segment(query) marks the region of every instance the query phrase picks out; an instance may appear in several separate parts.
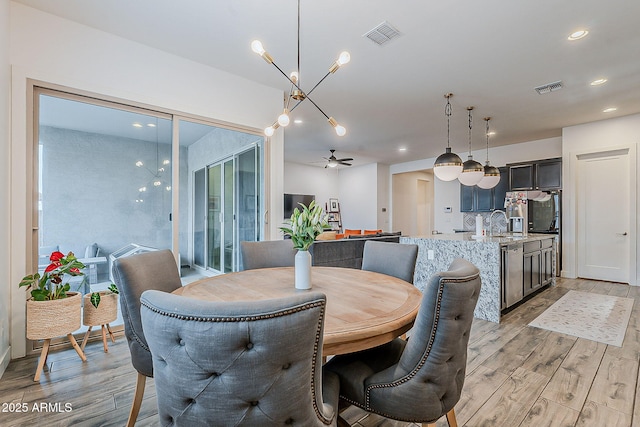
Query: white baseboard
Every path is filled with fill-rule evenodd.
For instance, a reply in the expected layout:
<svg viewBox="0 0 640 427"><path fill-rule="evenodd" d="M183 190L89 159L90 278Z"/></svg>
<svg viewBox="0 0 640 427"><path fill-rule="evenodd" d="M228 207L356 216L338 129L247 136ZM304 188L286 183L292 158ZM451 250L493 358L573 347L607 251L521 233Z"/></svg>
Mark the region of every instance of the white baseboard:
<svg viewBox="0 0 640 427"><path fill-rule="evenodd" d="M6 369L10 362L11 348L11 346L8 346L5 351L0 358L0 379L1 379Z"/></svg>

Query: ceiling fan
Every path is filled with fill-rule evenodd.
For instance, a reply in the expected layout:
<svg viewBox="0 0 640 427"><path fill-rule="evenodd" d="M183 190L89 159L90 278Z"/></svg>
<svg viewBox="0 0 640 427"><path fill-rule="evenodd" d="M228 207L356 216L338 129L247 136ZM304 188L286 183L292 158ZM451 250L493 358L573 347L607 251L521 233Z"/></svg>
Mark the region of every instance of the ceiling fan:
<svg viewBox="0 0 640 427"><path fill-rule="evenodd" d="M353 160L353 158L347 158L337 159L334 154L335 150L331 148L330 153L331 151L331 155L329 158L323 157L324 159L328 161L327 165L325 165L325 168L329 167L333 168L339 165L351 166L351 163L346 163Z"/></svg>

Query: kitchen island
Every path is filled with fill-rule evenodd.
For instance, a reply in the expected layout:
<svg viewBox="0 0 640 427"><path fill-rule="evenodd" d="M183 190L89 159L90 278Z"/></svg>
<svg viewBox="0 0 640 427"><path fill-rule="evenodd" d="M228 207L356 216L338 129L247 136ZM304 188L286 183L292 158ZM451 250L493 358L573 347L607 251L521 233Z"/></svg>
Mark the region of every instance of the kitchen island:
<svg viewBox="0 0 640 427"><path fill-rule="evenodd" d="M423 291L431 275L440 271L446 271L454 258L464 258L477 266L480 271L482 286L478 302L474 313L474 317L499 323L502 310L515 304L528 295L545 286L555 284L555 252L553 244L554 236L546 234L510 235L500 235L476 239L469 233L441 234L428 236L400 237L400 243L417 244L419 249L414 279L414 285ZM516 289L516 294L508 295L509 289Z"/></svg>

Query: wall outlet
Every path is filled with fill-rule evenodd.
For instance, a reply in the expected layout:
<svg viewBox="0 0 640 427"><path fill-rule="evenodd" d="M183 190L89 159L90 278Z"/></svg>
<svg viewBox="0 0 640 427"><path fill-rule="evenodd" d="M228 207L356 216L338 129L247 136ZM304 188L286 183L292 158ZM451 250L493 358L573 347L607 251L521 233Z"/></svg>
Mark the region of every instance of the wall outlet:
<svg viewBox="0 0 640 427"><path fill-rule="evenodd" d="M428 261L429 260L433 260L434 258L434 250L429 249L427 252Z"/></svg>

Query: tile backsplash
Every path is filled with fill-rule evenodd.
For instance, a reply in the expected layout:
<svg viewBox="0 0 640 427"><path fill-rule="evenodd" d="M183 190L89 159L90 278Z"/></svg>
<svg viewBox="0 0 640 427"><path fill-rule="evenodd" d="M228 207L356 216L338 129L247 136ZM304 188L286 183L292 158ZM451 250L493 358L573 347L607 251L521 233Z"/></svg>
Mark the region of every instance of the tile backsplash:
<svg viewBox="0 0 640 427"><path fill-rule="evenodd" d="M470 231L475 232L475 219L478 214L483 217L483 222L485 230L489 231L489 219L492 212L467 212L463 214L463 229L466 231ZM505 232L507 229L507 224L503 215L494 215L493 224L493 229L494 233L501 232Z"/></svg>

